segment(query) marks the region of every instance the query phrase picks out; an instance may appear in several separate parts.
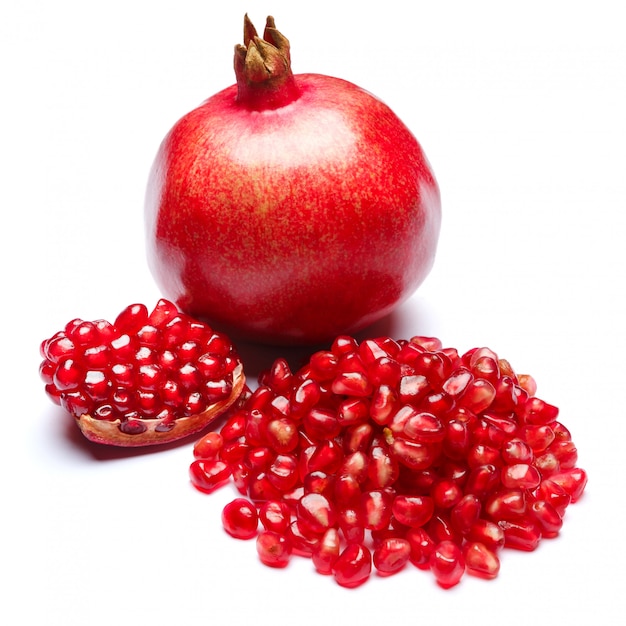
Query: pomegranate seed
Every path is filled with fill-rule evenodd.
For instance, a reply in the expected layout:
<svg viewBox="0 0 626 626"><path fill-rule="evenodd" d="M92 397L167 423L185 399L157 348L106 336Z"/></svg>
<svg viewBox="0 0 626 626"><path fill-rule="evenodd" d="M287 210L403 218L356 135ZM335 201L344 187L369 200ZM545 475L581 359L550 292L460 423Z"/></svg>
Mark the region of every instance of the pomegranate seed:
<svg viewBox="0 0 626 626"><path fill-rule="evenodd" d="M532 551L536 549L541 538L541 528L536 522L529 518L526 517L515 520L504 520L497 522L504 532L505 546L524 551Z"/></svg>
<svg viewBox="0 0 626 626"><path fill-rule="evenodd" d="M449 588L459 583L465 571L465 562L463 554L460 547L452 541L447 540L439 543L435 546L430 557L430 568L433 573L438 584L444 588Z"/></svg>
<svg viewBox="0 0 626 626"><path fill-rule="evenodd" d="M430 558L435 546L435 543L425 529L421 528L411 528L406 532L405 539L409 542L410 548L410 560L414 565L420 569L428 569L430 566Z"/></svg>
<svg viewBox="0 0 626 626"><path fill-rule="evenodd" d="M256 542L257 553L262 563L270 567L278 568L282 568L287 566L290 560L291 554L291 547L286 536L270 530L264 530L258 534Z"/></svg>
<svg viewBox="0 0 626 626"><path fill-rule="evenodd" d="M554 507L548 502L542 500L533 502L530 507L530 512L541 528L541 533L543 538L548 538L555 537L559 532L563 524L562 517Z"/></svg>
<svg viewBox="0 0 626 626"><path fill-rule="evenodd" d="M248 500L243 498L237 498L229 503L223 508L222 515L222 523L227 533L236 538L241 539L251 539L257 535L258 521L258 515L256 506Z"/></svg>
<svg viewBox="0 0 626 626"><path fill-rule="evenodd" d="M480 518L471 524L466 538L470 541L480 543L484 545L489 549L493 551L497 551L505 545L505 534L502 525L485 519Z"/></svg>
<svg viewBox="0 0 626 626"><path fill-rule="evenodd" d="M583 469L577 468L573 468L550 476L549 480L558 485L570 496L572 503L577 501L582 495L587 483L587 474Z"/></svg>
<svg viewBox="0 0 626 626"><path fill-rule="evenodd" d="M513 465L509 465L502 468L501 480L503 485L508 488L515 489L534 489L541 483L541 475L537 468L526 463L518 463Z"/></svg>
<svg viewBox="0 0 626 626"><path fill-rule="evenodd" d="M258 511L258 516L261 523L265 529L274 531L284 535L287 533L291 520L291 513L287 504L279 500L272 500L263 502Z"/></svg>
<svg viewBox="0 0 626 626"><path fill-rule="evenodd" d="M337 529L333 527L326 530L319 543L312 552L312 561L317 571L322 574L328 575L332 574L334 565L340 553L340 537Z"/></svg>
<svg viewBox="0 0 626 626"><path fill-rule="evenodd" d="M224 462L219 460L208 461L202 460L195 460L190 467L190 478L192 483L198 490L209 493L224 485L230 477L232 471L230 466Z"/></svg>
<svg viewBox="0 0 626 626"><path fill-rule="evenodd" d="M268 481L280 492L284 493L289 491L297 485L299 479L298 466L298 461L295 456L286 454L279 454L272 459L266 473Z"/></svg>
<svg viewBox="0 0 626 626"><path fill-rule="evenodd" d="M463 492L460 486L452 480L446 479L439 479L434 483L431 493L435 507L442 509L449 509L455 506L463 497Z"/></svg>
<svg viewBox="0 0 626 626"><path fill-rule="evenodd" d="M467 573L481 578L492 579L497 576L500 568L500 562L496 553L488 548L483 544L476 542L471 542L464 545L463 552Z"/></svg>
<svg viewBox="0 0 626 626"><path fill-rule="evenodd" d="M450 514L451 525L459 532L463 535L467 535L473 525L479 518L482 506L480 499L471 493L462 497L453 507Z"/></svg>
<svg viewBox="0 0 626 626"><path fill-rule="evenodd" d="M346 542L351 543L359 543L363 542L365 534L365 529L362 520L362 516L360 512L360 508L345 507L340 510L338 516L339 527Z"/></svg>
<svg viewBox="0 0 626 626"><path fill-rule="evenodd" d="M409 541L403 538L395 537L385 537L375 549L372 556L373 564L380 575L388 575L393 574L401 570L409 560L411 553L411 547Z"/></svg>
<svg viewBox="0 0 626 626"><path fill-rule="evenodd" d="M336 517L333 509L330 503L326 497L319 493L309 493L302 497L297 506L297 514L300 527L305 527L314 533L322 533L334 525Z"/></svg>
<svg viewBox="0 0 626 626"><path fill-rule="evenodd" d="M392 505L392 513L397 521L406 526L413 528L418 528L424 526L431 518L435 509L435 504L432 497L426 496L411 496L399 495L394 498Z"/></svg>
<svg viewBox="0 0 626 626"><path fill-rule="evenodd" d="M295 519L290 524L286 535L292 548L294 554L309 557L313 554L320 544L321 538L321 534L313 531L297 519Z"/></svg>
<svg viewBox="0 0 626 626"><path fill-rule="evenodd" d="M337 583L343 587L352 588L356 587L364 583L369 577L371 573L372 563L371 551L365 545L358 543L351 543L341 552L335 561L332 570L334 576Z"/></svg>

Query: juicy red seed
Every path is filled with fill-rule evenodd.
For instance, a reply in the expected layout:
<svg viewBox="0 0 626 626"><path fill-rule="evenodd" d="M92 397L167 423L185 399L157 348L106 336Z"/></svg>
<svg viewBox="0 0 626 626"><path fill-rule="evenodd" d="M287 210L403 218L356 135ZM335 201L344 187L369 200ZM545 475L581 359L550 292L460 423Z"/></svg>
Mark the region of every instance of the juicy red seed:
<svg viewBox="0 0 626 626"><path fill-rule="evenodd" d="M480 499L472 494L467 494L460 499L454 506L450 512L450 519L452 526L464 535L468 534L471 528L479 518L482 506Z"/></svg>
<svg viewBox="0 0 626 626"><path fill-rule="evenodd" d="M426 396L430 388L428 378L421 374L404 375L400 380L399 387L399 400L404 404L409 404L414 406L418 404L422 398Z"/></svg>
<svg viewBox="0 0 626 626"><path fill-rule="evenodd" d="M285 535L269 530L264 530L258 534L256 542L257 553L262 563L269 567L282 568L287 566L291 557L292 549L288 539Z"/></svg>
<svg viewBox="0 0 626 626"><path fill-rule="evenodd" d="M433 499L428 496L411 496L399 495L394 498L392 505L392 512L395 518L402 524L412 528L416 528L424 526L431 518L435 509L435 505Z"/></svg>
<svg viewBox="0 0 626 626"><path fill-rule="evenodd" d="M496 391L492 384L488 381L483 379L475 379L469 383L464 393L459 401L460 405L476 413L480 413L488 408L496 397Z"/></svg>
<svg viewBox="0 0 626 626"><path fill-rule="evenodd" d="M539 487L534 493L534 497L538 500L544 500L550 503L562 517L567 507L571 502L571 497L560 485L549 479L547 479L541 482Z"/></svg>
<svg viewBox="0 0 626 626"><path fill-rule="evenodd" d="M445 479L441 479L434 484L431 493L436 508L443 509L449 509L455 506L460 501L463 496L463 492L460 486L452 480Z"/></svg>
<svg viewBox="0 0 626 626"><path fill-rule="evenodd" d="M411 441L401 438L395 438L390 447L392 453L399 463L413 470L421 470L430 467L439 456L440 449L434 444L425 444L418 442Z"/></svg>
<svg viewBox="0 0 626 626"><path fill-rule="evenodd" d="M361 543L364 539L365 533L365 529L362 522L362 516L360 512L360 508L345 507L339 511L338 516L339 527L346 542L349 543Z"/></svg>
<svg viewBox="0 0 626 626"><path fill-rule="evenodd" d="M331 351L319 351L311 356L310 361L310 366L311 370L310 374L313 379L317 381L328 381L333 379L337 371L339 360L338 355Z"/></svg>
<svg viewBox="0 0 626 626"><path fill-rule="evenodd" d="M404 436L412 440L425 443L432 442L438 442L443 440L445 436L444 428L440 420L433 414L426 412L420 412L409 417L404 425L403 432Z"/></svg>
<svg viewBox="0 0 626 626"><path fill-rule="evenodd" d="M448 395L452 397L458 397L462 395L474 378L471 372L465 368L460 368L453 373L442 385L442 390Z"/></svg>
<svg viewBox="0 0 626 626"><path fill-rule="evenodd" d="M501 520L498 524L504 532L505 546L524 551L532 551L536 549L541 538L541 529L538 523L527 517L514 520Z"/></svg>
<svg viewBox="0 0 626 626"><path fill-rule="evenodd" d="M530 513L538 523L541 528L542 537L547 538L555 537L560 531L563 524L563 519L553 505L546 501L540 500L532 503L530 507Z"/></svg>
<svg viewBox="0 0 626 626"><path fill-rule="evenodd" d="M496 492L487 498L485 505L485 511L493 520L508 520L522 517L526 512L527 507L525 491L517 489L512 489Z"/></svg>
<svg viewBox="0 0 626 626"><path fill-rule="evenodd" d="M298 461L295 456L287 454L277 454L271 461L266 473L268 481L280 492L284 493L289 491L297 485L299 478L298 465Z"/></svg>
<svg viewBox="0 0 626 626"><path fill-rule="evenodd" d="M241 539L251 539L257 535L258 521L258 515L256 506L248 500L243 498L237 498L229 503L223 508L222 515L222 520L223 526L227 533L236 538Z"/></svg>
<svg viewBox="0 0 626 626"><path fill-rule="evenodd" d="M538 398L530 398L526 403L524 407L523 419L527 424L540 425L549 425L556 421L559 412L558 408L543 401Z"/></svg>
<svg viewBox="0 0 626 626"><path fill-rule="evenodd" d="M496 553L488 548L483 544L476 542L471 542L464 545L463 552L467 573L481 578L492 579L496 577L500 569L500 562Z"/></svg>
<svg viewBox="0 0 626 626"><path fill-rule="evenodd" d="M534 456L533 450L528 443L520 439L515 438L507 441L504 445L501 451L502 458L505 463L512 465L518 463L532 463Z"/></svg>
<svg viewBox="0 0 626 626"><path fill-rule="evenodd" d="M373 387L371 383L364 372L356 371L340 372L333 380L331 387L333 393L339 395L350 395L358 397L365 397L369 395L373 392Z"/></svg>
<svg viewBox="0 0 626 626"><path fill-rule="evenodd" d="M370 550L364 545L359 543L351 543L343 550L335 561L332 570L336 582L343 587L352 588L356 587L364 583L370 577L372 566L372 559Z"/></svg>
<svg viewBox="0 0 626 626"><path fill-rule="evenodd" d="M318 408L313 408L305 415L302 421L302 425L306 434L313 440L323 440L332 439L339 435L341 431L341 426L334 411L328 409Z"/></svg>
<svg viewBox="0 0 626 626"><path fill-rule="evenodd" d="M409 541L403 538L395 537L388 537L383 539L373 552L372 558L374 566L379 573L383 575L393 574L401 570L409 560L411 553L411 547Z"/></svg>
<svg viewBox="0 0 626 626"><path fill-rule="evenodd" d="M335 512L328 499L323 495L319 493L309 493L302 498L298 504L297 509L297 514L299 522L305 527L315 533L322 533L335 524L336 518Z"/></svg>
<svg viewBox="0 0 626 626"><path fill-rule="evenodd" d="M345 427L366 422L369 415L369 404L361 398L351 398L343 401L338 407L337 412L336 419L340 427Z"/></svg>
<svg viewBox="0 0 626 626"><path fill-rule="evenodd" d="M84 380L84 372L82 367L73 358L67 358L60 362L53 374L53 382L57 389L61 391L64 391L77 388Z"/></svg>
<svg viewBox="0 0 626 626"><path fill-rule="evenodd" d="M465 570L465 562L463 554L460 547L452 541L442 541L435 546L430 557L430 567L438 584L446 589L459 583Z"/></svg>
<svg viewBox="0 0 626 626"><path fill-rule="evenodd" d="M193 454L196 459L211 460L216 460L218 457L223 447L224 442L221 434L212 430L194 444L193 450Z"/></svg>
<svg viewBox="0 0 626 626"><path fill-rule="evenodd" d="M232 392L232 381L230 377L216 381L210 380L205 382L201 388L203 393L207 400L207 402L211 404L219 402L229 398Z"/></svg>
<svg viewBox="0 0 626 626"><path fill-rule="evenodd" d="M518 435L530 446L534 453L539 453L548 448L555 438L554 432L550 426L546 425L527 425L521 427L518 432Z"/></svg>
<svg viewBox="0 0 626 626"><path fill-rule="evenodd" d="M321 395L321 390L317 381L310 379L305 379L291 394L289 401L290 414L295 417L302 415L315 406L319 400Z"/></svg>
<svg viewBox="0 0 626 626"><path fill-rule="evenodd" d="M263 526L267 530L271 530L282 534L286 534L289 528L291 521L291 513L287 504L279 500L272 500L262 503L258 512L259 518Z"/></svg>
<svg viewBox="0 0 626 626"><path fill-rule="evenodd" d="M576 502L582 495L587 483L587 474L582 468L573 468L550 476L549 480L560 486L570 497L572 503Z"/></svg>
<svg viewBox="0 0 626 626"><path fill-rule="evenodd" d="M312 561L317 571L322 574L328 575L332 574L335 563L339 557L341 545L339 531L335 528L329 528L322 537L311 555Z"/></svg>
<svg viewBox="0 0 626 626"><path fill-rule="evenodd" d="M72 340L63 334L58 334L42 344L42 348L43 356L54 363L58 363L62 359L66 357L73 357L76 347L72 341Z"/></svg>
<svg viewBox="0 0 626 626"><path fill-rule="evenodd" d="M222 461L216 460L211 461L195 460L190 467L190 478L192 483L198 490L209 493L226 484L231 474L231 467Z"/></svg>
<svg viewBox="0 0 626 626"><path fill-rule="evenodd" d="M381 490L372 490L362 494L360 505L361 519L365 528L371 530L380 530L388 527L391 519L392 511L392 504L388 495Z"/></svg>
<svg viewBox="0 0 626 626"><path fill-rule="evenodd" d="M339 474L336 478L333 484L333 491L334 499L339 506L346 506L357 503L360 499L361 495L361 490L360 485L356 477L350 474Z"/></svg>
<svg viewBox="0 0 626 626"><path fill-rule="evenodd" d="M114 325L120 333L124 333L133 334L148 322L148 311L145 305L141 304L133 304L125 308L117 317L114 322Z"/></svg>
<svg viewBox="0 0 626 626"><path fill-rule="evenodd" d="M481 543L491 550L494 551L498 550L505 545L505 536L503 528L498 523L480 518L471 524L467 537L469 541Z"/></svg>
<svg viewBox="0 0 626 626"><path fill-rule="evenodd" d="M424 528L412 528L407 531L405 538L409 542L410 548L410 561L417 567L421 569L428 569L430 566L430 558L435 546L435 544Z"/></svg>
<svg viewBox="0 0 626 626"><path fill-rule="evenodd" d="M513 489L533 489L539 486L541 479L541 475L537 468L532 465L524 463L520 463L512 465L508 465L502 468L501 477L502 484L506 487Z"/></svg>
<svg viewBox="0 0 626 626"><path fill-rule="evenodd" d="M397 461L388 453L387 449L381 446L374 446L370 451L367 468L368 476L371 484L376 490L393 484L397 480L399 473L399 467Z"/></svg>
<svg viewBox="0 0 626 626"><path fill-rule="evenodd" d="M310 557L318 547L321 539L320 533L313 532L297 519L290 523L287 533L288 541L292 547L293 553L302 556Z"/></svg>
<svg viewBox="0 0 626 626"><path fill-rule="evenodd" d="M376 424L384 425L389 423L393 415L397 410L398 395L392 386L383 384L376 388L372 396L369 406L369 415Z"/></svg>
<svg viewBox="0 0 626 626"><path fill-rule="evenodd" d="M281 491L273 483L269 478L268 474L264 472L256 473L250 469L250 472L247 483L248 495L250 499L256 502L262 502L270 500L278 500L281 496Z"/></svg>

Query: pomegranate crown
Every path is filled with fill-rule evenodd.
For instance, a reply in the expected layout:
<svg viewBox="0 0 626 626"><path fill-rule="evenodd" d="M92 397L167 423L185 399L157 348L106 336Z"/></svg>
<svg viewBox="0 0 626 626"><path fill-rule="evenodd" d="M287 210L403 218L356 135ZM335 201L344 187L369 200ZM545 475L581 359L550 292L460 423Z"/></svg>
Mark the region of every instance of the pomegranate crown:
<svg viewBox="0 0 626 626"><path fill-rule="evenodd" d="M279 108L295 100L300 94L291 69L290 46L289 40L276 28L273 16L268 15L262 39L258 34L247 13L244 17L244 44L235 45L234 67L238 88L237 101L244 106L256 110Z"/></svg>

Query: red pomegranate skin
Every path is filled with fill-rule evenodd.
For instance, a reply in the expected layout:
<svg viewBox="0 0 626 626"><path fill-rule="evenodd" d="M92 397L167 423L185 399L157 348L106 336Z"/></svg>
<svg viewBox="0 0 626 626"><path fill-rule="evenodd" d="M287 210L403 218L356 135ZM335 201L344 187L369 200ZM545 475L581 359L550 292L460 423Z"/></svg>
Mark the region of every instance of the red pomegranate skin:
<svg viewBox="0 0 626 626"><path fill-rule="evenodd" d="M149 266L162 293L189 314L204 319L233 336L254 342L289 345L319 344L341 333L355 333L385 316L416 290L430 271L435 255L441 220L439 187L418 141L387 105L356 85L337 78L315 74L290 75L289 90L283 85L253 101L242 96L241 81L212 96L177 122L161 144L150 174L145 209Z"/></svg>

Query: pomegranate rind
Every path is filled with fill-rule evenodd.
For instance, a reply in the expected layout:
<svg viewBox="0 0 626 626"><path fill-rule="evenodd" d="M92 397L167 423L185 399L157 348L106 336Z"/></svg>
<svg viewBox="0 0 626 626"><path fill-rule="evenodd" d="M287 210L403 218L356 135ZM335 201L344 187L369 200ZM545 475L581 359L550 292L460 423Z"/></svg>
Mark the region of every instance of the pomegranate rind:
<svg viewBox="0 0 626 626"><path fill-rule="evenodd" d="M233 372L233 383L232 392L229 397L210 405L206 410L199 414L175 419L171 430L163 431L156 430L162 422L158 419L146 418L137 419L146 428L141 433L133 434L120 431L121 420L104 420L95 418L88 414L84 414L74 419L82 433L87 439L95 443L123 447L140 447L170 443L200 432L226 412L237 400L245 388L245 378L243 365L239 364Z"/></svg>

